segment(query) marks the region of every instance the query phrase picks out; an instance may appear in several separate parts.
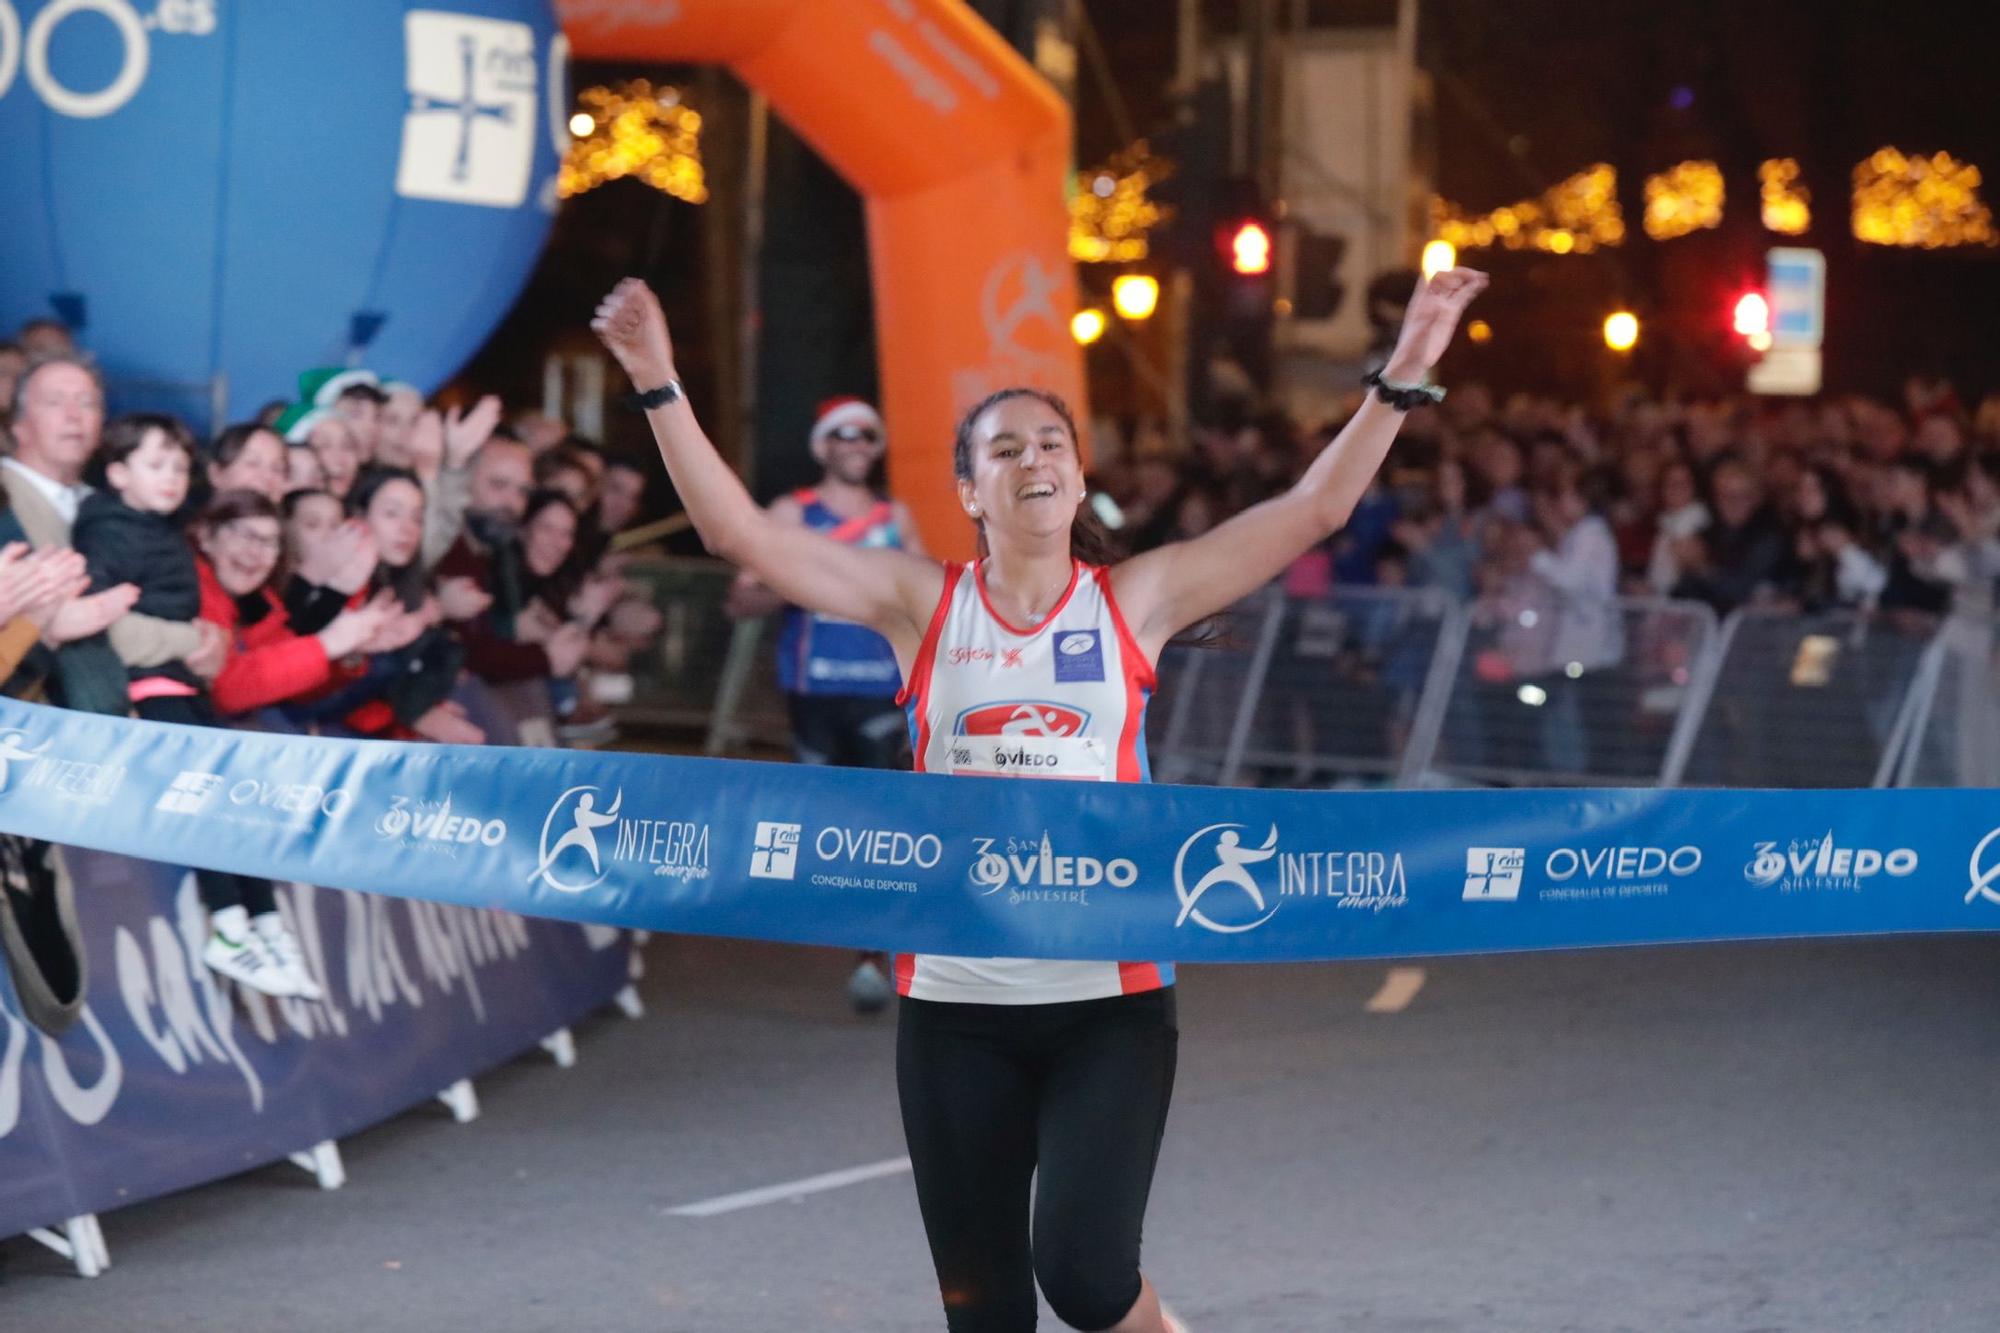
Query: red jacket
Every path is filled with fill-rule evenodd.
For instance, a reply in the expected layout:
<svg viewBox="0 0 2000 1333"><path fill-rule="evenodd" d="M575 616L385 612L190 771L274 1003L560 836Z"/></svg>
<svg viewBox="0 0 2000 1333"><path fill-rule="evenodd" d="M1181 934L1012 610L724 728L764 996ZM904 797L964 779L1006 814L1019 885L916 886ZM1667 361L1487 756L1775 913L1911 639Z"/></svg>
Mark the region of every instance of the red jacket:
<svg viewBox="0 0 2000 1333"><path fill-rule="evenodd" d="M235 599L224 590L206 557L196 556L200 586L200 618L219 625L230 637L228 661L208 689L218 713L230 715L245 713L303 695L326 684L334 671L318 637L293 633L281 599L268 587L262 593L269 603L269 612L253 625L241 627Z"/></svg>

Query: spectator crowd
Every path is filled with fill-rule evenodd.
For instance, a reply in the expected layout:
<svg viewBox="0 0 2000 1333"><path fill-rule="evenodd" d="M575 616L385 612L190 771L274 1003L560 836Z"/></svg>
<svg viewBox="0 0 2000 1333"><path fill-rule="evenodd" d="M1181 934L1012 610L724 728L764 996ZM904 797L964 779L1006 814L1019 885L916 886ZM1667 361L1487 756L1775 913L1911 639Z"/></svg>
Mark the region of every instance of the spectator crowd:
<svg viewBox="0 0 2000 1333"><path fill-rule="evenodd" d="M1653 595L1703 601L1722 614L1750 604L1810 611L1838 607L1939 616L1956 606L1989 608L2000 567L2000 393L1970 411L1947 384L1922 376L1909 379L1901 405L1866 399L1671 401L1630 390L1599 410L1523 394L1501 404L1482 384L1461 385L1436 412L1412 412L1383 472L1344 530L1310 558L1304 582L1435 587L1461 599L1501 593L1512 583L1532 580L1547 597ZM1339 422L1312 431L1271 413L1222 428L1198 429L1189 450L1174 450L1158 425L1097 423L1096 483L1121 510L1125 543L1135 551L1195 534L1289 485L1333 438Z"/></svg>
<svg viewBox="0 0 2000 1333"><path fill-rule="evenodd" d="M463 411L430 407L416 389L355 368L302 374L297 398L201 441L173 416L138 412L107 419L105 382L60 323L36 320L0 348L0 669L8 695L81 710L191 724L466 744L599 745L611 735L609 704L630 693L630 661L660 631L659 613L628 584L618 536L639 518L647 473L536 413L504 422L501 402L489 396ZM274 995L315 992L267 882L202 870L196 877L213 929L204 958L216 970ZM43 844L0 838L0 877L17 923L49 918L51 867Z"/></svg>
<svg viewBox="0 0 2000 1333"><path fill-rule="evenodd" d="M1446 724L1443 753L1463 768L1526 766L1546 775L1601 773L1612 750L1637 778L1655 769L1672 711L1637 716L1635 699L1670 702L1690 678L1694 621L1662 599L1708 606L1719 619L1743 608L1780 613L1842 613L1915 642L1954 612L1991 613L2000 572L2000 393L1971 408L1943 381L1916 375L1896 404L1865 398L1678 400L1630 388L1593 407L1524 395L1501 401L1479 384L1456 385L1438 410L1411 413L1385 467L1342 531L1298 563L1285 581L1298 604L1271 672L1274 690L1296 676L1298 702L1280 704L1271 749L1311 751L1310 727L1282 715L1317 713L1320 732L1337 725L1334 682L1361 683L1383 697L1380 746L1401 751L1438 628L1412 609L1444 599L1471 607L1469 636ZM1133 550L1196 535L1290 484L1339 430L1337 420L1314 431L1239 404L1233 420L1175 449L1157 424L1095 422L1094 485ZM1642 759L1634 726L1654 728ZM1375 589L1431 590L1418 597Z"/></svg>

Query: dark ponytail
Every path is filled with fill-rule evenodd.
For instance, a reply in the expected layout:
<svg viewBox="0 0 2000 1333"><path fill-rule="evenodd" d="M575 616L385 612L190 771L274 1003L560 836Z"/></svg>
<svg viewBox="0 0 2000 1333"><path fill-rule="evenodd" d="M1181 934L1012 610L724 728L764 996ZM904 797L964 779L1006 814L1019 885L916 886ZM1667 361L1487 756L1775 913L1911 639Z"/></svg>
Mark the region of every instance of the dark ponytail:
<svg viewBox="0 0 2000 1333"><path fill-rule="evenodd" d="M1053 410L1064 424L1081 465L1080 439L1073 415L1064 399L1050 391L1029 386L1011 386L991 393L971 407L958 422L953 447L953 468L956 479L971 480L973 456L972 432L977 419L994 406L1016 398L1032 398ZM1070 530L1071 557L1093 566L1109 566L1124 558L1126 552L1087 502L1076 511ZM989 554L982 521L979 525L977 548L980 557Z"/></svg>

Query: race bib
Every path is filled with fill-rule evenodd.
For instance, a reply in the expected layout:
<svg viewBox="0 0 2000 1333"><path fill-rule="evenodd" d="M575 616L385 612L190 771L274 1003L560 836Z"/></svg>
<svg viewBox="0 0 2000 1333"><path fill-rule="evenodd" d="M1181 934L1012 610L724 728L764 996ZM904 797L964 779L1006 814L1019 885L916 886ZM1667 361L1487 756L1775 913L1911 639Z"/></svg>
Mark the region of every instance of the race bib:
<svg viewBox="0 0 2000 1333"><path fill-rule="evenodd" d="M1102 740L1090 737L1010 736L956 736L951 738L948 755L950 773L961 775L1021 777L1091 781L1111 781L1108 750Z"/></svg>

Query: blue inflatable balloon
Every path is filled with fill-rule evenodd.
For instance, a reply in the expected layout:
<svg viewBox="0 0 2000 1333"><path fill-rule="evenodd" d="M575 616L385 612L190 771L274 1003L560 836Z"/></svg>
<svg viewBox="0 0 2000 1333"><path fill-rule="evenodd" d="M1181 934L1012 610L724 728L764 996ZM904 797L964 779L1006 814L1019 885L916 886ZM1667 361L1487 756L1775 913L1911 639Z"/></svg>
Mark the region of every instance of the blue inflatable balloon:
<svg viewBox="0 0 2000 1333"><path fill-rule="evenodd" d="M557 165L567 134L566 44L546 0L120 0L0 0L0 337L31 316L53 315L73 324L108 373L117 406L164 406L208 426L216 403L234 420L291 391L298 371L315 365L364 364L429 390L457 370L503 316L530 272L555 212Z"/></svg>

